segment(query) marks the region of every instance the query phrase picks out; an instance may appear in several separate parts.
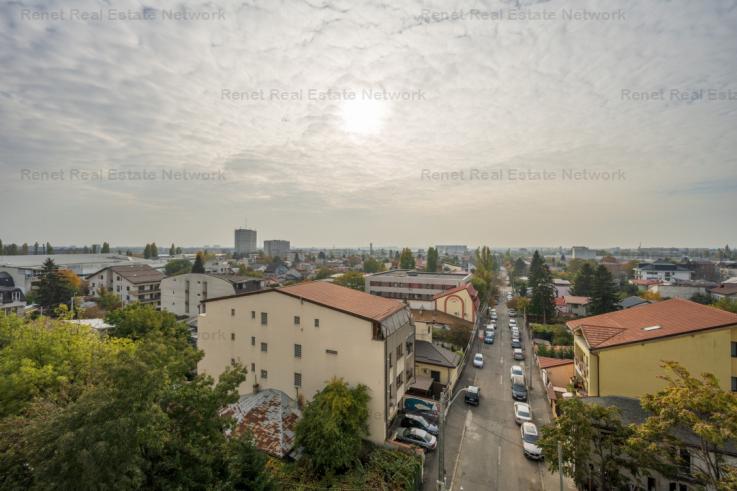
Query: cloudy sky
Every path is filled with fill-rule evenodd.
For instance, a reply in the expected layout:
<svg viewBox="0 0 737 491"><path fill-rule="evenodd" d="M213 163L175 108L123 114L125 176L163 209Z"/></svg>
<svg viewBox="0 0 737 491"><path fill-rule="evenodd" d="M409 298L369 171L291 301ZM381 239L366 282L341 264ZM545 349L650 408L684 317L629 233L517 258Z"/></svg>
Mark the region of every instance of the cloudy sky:
<svg viewBox="0 0 737 491"><path fill-rule="evenodd" d="M329 0L181 3L20 0L0 4L0 238L6 242L99 243L232 244L233 228L247 221L264 238L284 238L299 246L388 244L422 246L438 243L513 245L659 245L714 246L737 242L737 1L610 1L362 2Z"/></svg>

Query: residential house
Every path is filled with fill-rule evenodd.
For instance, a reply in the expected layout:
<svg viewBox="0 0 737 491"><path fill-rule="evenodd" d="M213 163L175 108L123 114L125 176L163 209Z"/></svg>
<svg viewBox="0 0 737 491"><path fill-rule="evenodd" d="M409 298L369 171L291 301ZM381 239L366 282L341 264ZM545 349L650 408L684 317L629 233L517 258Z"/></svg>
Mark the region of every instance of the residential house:
<svg viewBox="0 0 737 491"><path fill-rule="evenodd" d="M695 295L703 295L708 294L708 290L718 285L715 283L703 280L691 280L687 281L679 280L669 282L657 283L648 286L647 289L651 293L660 295L662 299L671 298L679 298L690 299Z"/></svg>
<svg viewBox="0 0 737 491"><path fill-rule="evenodd" d="M197 273L185 273L164 278L161 282L161 308L178 316L194 317L199 314L201 302L210 298L215 298L223 296L231 296L236 294L260 289L263 285L263 279L233 274Z"/></svg>
<svg viewBox="0 0 737 491"><path fill-rule="evenodd" d="M269 278L277 278L281 277L285 275L289 269L285 264L281 263L274 263L272 262L265 267L264 271L264 275Z"/></svg>
<svg viewBox="0 0 737 491"><path fill-rule="evenodd" d="M0 313L7 315L14 314L20 316L24 316L26 305L26 299L24 293L20 288L15 286L13 277L8 272L0 272Z"/></svg>
<svg viewBox="0 0 737 491"><path fill-rule="evenodd" d="M369 388L370 398L369 439L376 443L384 442L389 435L390 426L397 413L402 396L414 380L415 335L409 308L400 301L380 297L325 282L305 282L280 288L259 290L205 301L198 319L198 346L205 354L198 367L199 372L218 377L232 362L240 362L249 369L248 379L239 388L243 395L266 389L278 389L294 399L308 401L334 377L341 377L350 385L364 384Z"/></svg>
<svg viewBox="0 0 737 491"><path fill-rule="evenodd" d="M657 261L652 263L641 263L633 269L634 278L637 280L656 280L662 282L668 282L674 280L692 280L693 272L685 266L663 261Z"/></svg>
<svg viewBox="0 0 737 491"><path fill-rule="evenodd" d="M737 391L737 314L678 298L669 300L590 317L568 321L567 325L574 335L574 353L576 378L583 393L590 396L618 396L637 397L660 390L666 383L657 376L662 373L661 364L665 361L677 361L693 374L713 373L725 390Z"/></svg>
<svg viewBox="0 0 737 491"><path fill-rule="evenodd" d="M465 320L475 323L480 304L478 293L471 283L464 283L454 288L440 292L433 296L435 310L446 313Z"/></svg>
<svg viewBox="0 0 737 491"><path fill-rule="evenodd" d="M724 283L719 286L711 289L710 288L709 293L716 299L724 299L737 300L737 284Z"/></svg>
<svg viewBox="0 0 737 491"><path fill-rule="evenodd" d="M411 308L416 309L422 308L430 310L435 309L435 295L471 282L471 274L466 272L454 273L433 273L396 269L389 271L365 275L365 291L373 295L401 300L407 303Z"/></svg>
<svg viewBox="0 0 737 491"><path fill-rule="evenodd" d="M223 274L232 274L238 271L238 268L231 265L229 261L221 259L211 259L204 262L204 269L206 273Z"/></svg>
<svg viewBox="0 0 737 491"><path fill-rule="evenodd" d="M570 295L571 283L570 281L558 278L553 278L553 285L555 289L555 297L562 297Z"/></svg>
<svg viewBox="0 0 737 491"><path fill-rule="evenodd" d="M145 263L135 265L124 265L107 267L88 276L87 279L91 295L99 295L103 289L118 295L123 306L137 302L152 305L158 309L161 303L161 295L160 284L165 275Z"/></svg>
<svg viewBox="0 0 737 491"><path fill-rule="evenodd" d="M637 296L629 296L620 301L618 305L620 309L626 309L643 305L651 304L652 302L641 297Z"/></svg>
<svg viewBox="0 0 737 491"><path fill-rule="evenodd" d="M571 359L565 359L537 356L536 358L538 366L540 370L543 383L546 389L546 394L552 410L553 414L557 414L556 410L559 401L569 395L568 387L572 382L574 374L574 361Z"/></svg>
<svg viewBox="0 0 737 491"><path fill-rule="evenodd" d="M555 302L557 310L565 315L582 316L589 315L590 303L590 297L578 296L567 295L569 296L556 297Z"/></svg>
<svg viewBox="0 0 737 491"><path fill-rule="evenodd" d="M705 471L704 463L699 458L701 441L690 429L682 428L672 431L671 435L679 441L678 457L680 464L674 475L668 476L651 469L636 478L630 477L630 485L625 489L636 489L652 491L687 491L704 488L702 484L696 481L697 471ZM621 421L626 425L639 425L645 422L651 414L642 407L639 398L615 396L606 396L602 397L591 397L583 399L583 403L616 408L620 415ZM717 452L726 465L737 466L737 442L733 440L718 448L710 449L713 461ZM705 488L710 490L714 488Z"/></svg>
<svg viewBox="0 0 737 491"><path fill-rule="evenodd" d="M719 271L721 279L729 278L737 276L737 262L733 261L728 262L722 262L718 264Z"/></svg>

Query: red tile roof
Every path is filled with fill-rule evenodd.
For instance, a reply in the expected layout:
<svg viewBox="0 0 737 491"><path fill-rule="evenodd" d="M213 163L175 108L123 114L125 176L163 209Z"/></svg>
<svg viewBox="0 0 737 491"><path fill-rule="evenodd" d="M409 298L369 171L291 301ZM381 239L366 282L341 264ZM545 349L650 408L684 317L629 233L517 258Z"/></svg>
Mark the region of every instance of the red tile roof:
<svg viewBox="0 0 737 491"><path fill-rule="evenodd" d="M595 316L569 321L566 325L572 330L582 333L590 347L597 349L638 342L642 342L659 338L733 325L737 325L737 315L729 312L683 299L675 298L665 301Z"/></svg>
<svg viewBox="0 0 737 491"><path fill-rule="evenodd" d="M311 302L361 317L377 321L380 321L393 314L407 307L400 301L377 296L349 288L321 281L311 281L296 284L276 289L280 292L307 300Z"/></svg>
<svg viewBox="0 0 737 491"><path fill-rule="evenodd" d="M710 289L709 291L714 294L718 294L726 296L730 296L736 294L737 294L737 284L726 283L714 288Z"/></svg>
<svg viewBox="0 0 737 491"><path fill-rule="evenodd" d="M541 369L545 369L574 363L572 359L563 359L539 356L537 357L539 366Z"/></svg>
<svg viewBox="0 0 737 491"><path fill-rule="evenodd" d="M433 296L433 299L441 298L464 290L468 291L471 298L475 300L479 296L476 290L471 283L463 284L448 290L438 293Z"/></svg>

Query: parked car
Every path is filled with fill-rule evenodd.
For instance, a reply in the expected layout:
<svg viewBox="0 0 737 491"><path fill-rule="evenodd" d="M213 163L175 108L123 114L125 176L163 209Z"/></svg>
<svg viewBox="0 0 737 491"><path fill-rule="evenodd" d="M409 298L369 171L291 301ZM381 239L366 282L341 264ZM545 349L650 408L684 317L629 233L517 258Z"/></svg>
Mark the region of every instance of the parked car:
<svg viewBox="0 0 737 491"><path fill-rule="evenodd" d="M487 330L487 333L484 338L484 344L493 344L495 339L494 335L493 334L489 335Z"/></svg>
<svg viewBox="0 0 737 491"><path fill-rule="evenodd" d="M484 364L483 354L479 353L478 353L474 355L473 363L474 367L479 368L483 368Z"/></svg>
<svg viewBox="0 0 737 491"><path fill-rule="evenodd" d="M510 326L512 327L516 327L517 325L516 319L512 318L509 321Z"/></svg>
<svg viewBox="0 0 737 491"><path fill-rule="evenodd" d="M515 422L519 425L532 420L531 408L529 404L521 402L514 402L514 408Z"/></svg>
<svg viewBox="0 0 737 491"><path fill-rule="evenodd" d="M523 377L523 382L524 380L524 369L519 365L514 365L511 367L510 374L511 380L513 380L515 376L519 376Z"/></svg>
<svg viewBox="0 0 737 491"><path fill-rule="evenodd" d="M522 442L523 452L526 457L536 460L539 460L543 458L542 451L537 443L539 439L539 433L535 424L531 422L526 422L522 424L520 429Z"/></svg>
<svg viewBox="0 0 737 491"><path fill-rule="evenodd" d="M412 444L421 447L426 451L430 451L436 449L437 441L436 437L421 429L417 428L403 428L398 431L396 439L403 442Z"/></svg>
<svg viewBox="0 0 737 491"><path fill-rule="evenodd" d="M522 347L522 345L519 339L520 338L515 338L514 340L513 338L511 345L513 349L521 349Z"/></svg>
<svg viewBox="0 0 737 491"><path fill-rule="evenodd" d="M400 426L404 428L419 428L433 435L438 435L438 426L429 422L427 419L422 416L417 414L410 414L405 414L401 421Z"/></svg>
<svg viewBox="0 0 737 491"><path fill-rule="evenodd" d="M508 312L510 316L516 316L517 314L517 313L516 309L512 308L510 308Z"/></svg>
<svg viewBox="0 0 737 491"><path fill-rule="evenodd" d="M403 409L407 412L414 412L416 413L423 412L437 415L439 411L439 406L437 402L430 399L425 398L413 395L405 395L402 402Z"/></svg>
<svg viewBox="0 0 737 491"><path fill-rule="evenodd" d="M524 354L521 348L514 348L513 351L513 358L516 360L524 360L525 358Z"/></svg>
<svg viewBox="0 0 737 491"><path fill-rule="evenodd" d="M480 402L480 391L479 387L475 386L469 386L466 391L464 395L464 403L478 406Z"/></svg>
<svg viewBox="0 0 737 491"><path fill-rule="evenodd" d="M523 401L527 401L528 394L527 393L527 389L525 385L524 377L520 376L515 376L512 380L512 384L511 388L512 394L514 400Z"/></svg>

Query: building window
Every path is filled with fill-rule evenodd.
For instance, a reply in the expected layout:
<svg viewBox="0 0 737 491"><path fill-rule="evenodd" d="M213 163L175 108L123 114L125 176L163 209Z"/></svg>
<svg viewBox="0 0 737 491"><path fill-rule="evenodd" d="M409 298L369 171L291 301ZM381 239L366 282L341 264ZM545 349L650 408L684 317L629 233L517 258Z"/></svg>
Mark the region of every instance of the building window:
<svg viewBox="0 0 737 491"><path fill-rule="evenodd" d="M411 338L406 341L406 349L407 355L410 355L413 351L413 342L412 338Z"/></svg>
<svg viewBox="0 0 737 491"><path fill-rule="evenodd" d="M656 482L655 478L651 477L648 477L647 480L647 491L655 491L656 489Z"/></svg>
<svg viewBox="0 0 737 491"><path fill-rule="evenodd" d="M294 316L294 325L300 325L300 316Z"/></svg>
<svg viewBox="0 0 737 491"><path fill-rule="evenodd" d="M264 312L262 312L261 315L261 325L267 325L268 321L268 314Z"/></svg>
<svg viewBox="0 0 737 491"><path fill-rule="evenodd" d="M262 369L260 372L261 376L261 379L267 379L268 377L268 373L267 371Z"/></svg>
<svg viewBox="0 0 737 491"><path fill-rule="evenodd" d="M294 357L297 358L301 358L302 356L302 348L301 344L294 344Z"/></svg>
<svg viewBox="0 0 737 491"><path fill-rule="evenodd" d="M300 373L296 373L295 371L294 376L294 383L295 387L301 387L302 385L302 374Z"/></svg>
<svg viewBox="0 0 737 491"><path fill-rule="evenodd" d="M731 357L736 358L737 358L737 341L732 341L731 344Z"/></svg>
<svg viewBox="0 0 737 491"><path fill-rule="evenodd" d="M731 388L732 392L737 392L737 377L731 377Z"/></svg>
<svg viewBox="0 0 737 491"><path fill-rule="evenodd" d="M402 384L403 382L403 377L402 373L399 373L396 378L396 385L398 389Z"/></svg>
<svg viewBox="0 0 737 491"><path fill-rule="evenodd" d="M389 368L393 367L393 362L392 353L389 353L389 357L388 362Z"/></svg>
<svg viewBox="0 0 737 491"><path fill-rule="evenodd" d="M234 341L235 339L235 333L231 333L231 340Z"/></svg>
<svg viewBox="0 0 737 491"><path fill-rule="evenodd" d="M320 326L320 322L318 318L315 318L314 321L314 327L319 328Z"/></svg>
<svg viewBox="0 0 737 491"><path fill-rule="evenodd" d="M327 354L336 355L338 354L338 351L336 350L326 349L326 352Z"/></svg>
<svg viewBox="0 0 737 491"><path fill-rule="evenodd" d="M403 353L403 345L400 343L396 348L396 352L397 360L402 357Z"/></svg>
<svg viewBox="0 0 737 491"><path fill-rule="evenodd" d="M255 346L256 342L256 340L255 336L252 336L251 339L251 345L254 346Z"/></svg>
<svg viewBox="0 0 737 491"><path fill-rule="evenodd" d="M206 312L206 305L207 304L203 303L201 305L201 311L204 315Z"/></svg>
<svg viewBox="0 0 737 491"><path fill-rule="evenodd" d="M261 346L261 352L266 352L268 351L268 347L267 343L263 343L262 341Z"/></svg>
<svg viewBox="0 0 737 491"><path fill-rule="evenodd" d="M235 308L231 309L231 315L232 317L235 316L235 309L233 309Z"/></svg>
<svg viewBox="0 0 737 491"><path fill-rule="evenodd" d="M251 319L255 319L256 317L256 313L255 311L251 311Z"/></svg>
<svg viewBox="0 0 737 491"><path fill-rule="evenodd" d="M254 372L255 372L255 363L252 362L251 365L251 371Z"/></svg>

